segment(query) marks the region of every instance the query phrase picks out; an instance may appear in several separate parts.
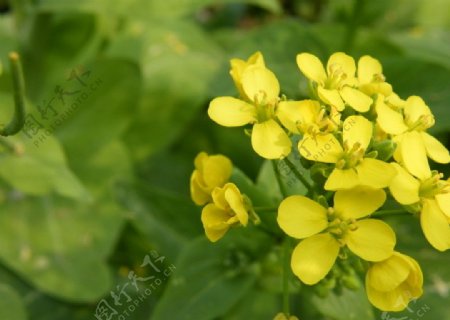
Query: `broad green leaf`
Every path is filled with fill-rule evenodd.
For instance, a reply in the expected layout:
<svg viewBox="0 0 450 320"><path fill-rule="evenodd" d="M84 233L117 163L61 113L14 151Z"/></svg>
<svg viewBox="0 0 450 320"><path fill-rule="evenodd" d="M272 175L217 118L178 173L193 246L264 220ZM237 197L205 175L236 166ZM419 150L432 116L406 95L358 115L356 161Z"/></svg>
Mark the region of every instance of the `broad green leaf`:
<svg viewBox="0 0 450 320"><path fill-rule="evenodd" d="M71 111L67 117L57 116L53 123L60 119L62 125L58 127L57 135L64 145L72 161L82 161L87 157L115 139L124 132L129 125L136 110L140 91L140 75L136 65L120 59L106 59L97 61L86 68L85 72L89 72L82 80L87 86L77 85L79 91L76 95L67 98L66 106L61 111L66 112Z"/></svg>
<svg viewBox="0 0 450 320"><path fill-rule="evenodd" d="M0 284L0 319L17 320L24 320L28 319L26 310L24 302L20 296L14 289L9 286L4 284Z"/></svg>
<svg viewBox="0 0 450 320"><path fill-rule="evenodd" d="M111 276L104 261L112 249L122 224L122 214L119 208L107 197L99 198L97 203L89 204L78 203L52 197L42 197L38 199L26 198L8 198L1 208L0 223L0 259L3 263L41 291L58 298L78 302L93 302L99 299L111 286Z"/></svg>
<svg viewBox="0 0 450 320"><path fill-rule="evenodd" d="M18 136L8 138L10 142L16 147L16 152L5 151L0 158L0 177L14 188L27 194L34 195L43 195L51 193L56 193L68 197L87 200L89 196L87 191L78 179L71 171L68 167L66 158L61 146L56 139L51 136L47 136L43 131L39 131L38 135L29 137L22 133Z"/></svg>
<svg viewBox="0 0 450 320"><path fill-rule="evenodd" d="M247 254L239 245L236 238L232 241L224 241L214 244L209 243L205 238L192 241L185 249L176 264L176 270L172 277L164 295L157 306L151 320L170 319L191 320L214 319L222 316L231 308L250 290L256 279L258 269L256 264L251 263Z"/></svg>
<svg viewBox="0 0 450 320"><path fill-rule="evenodd" d="M246 296L241 299L240 303L235 306L224 318L228 320L259 319L272 319L280 310L280 300L277 296L272 293L264 292L260 288L256 287L247 293Z"/></svg>
<svg viewBox="0 0 450 320"><path fill-rule="evenodd" d="M203 31L192 23L174 20L176 21L163 23L149 22L142 26L145 30L140 62L144 82L143 87L143 93L136 111L133 115L135 119L126 136L126 141L130 146L134 156L140 159L159 151L177 138L185 127L193 118L208 99L210 82L221 60L221 53L207 37Z"/></svg>
<svg viewBox="0 0 450 320"><path fill-rule="evenodd" d="M311 297L312 305L322 314L334 320L361 320L359 319L371 320L375 320L373 309L368 300L363 286L362 283L360 289L354 291L345 288L340 295L331 292L326 298L321 298L315 295Z"/></svg>

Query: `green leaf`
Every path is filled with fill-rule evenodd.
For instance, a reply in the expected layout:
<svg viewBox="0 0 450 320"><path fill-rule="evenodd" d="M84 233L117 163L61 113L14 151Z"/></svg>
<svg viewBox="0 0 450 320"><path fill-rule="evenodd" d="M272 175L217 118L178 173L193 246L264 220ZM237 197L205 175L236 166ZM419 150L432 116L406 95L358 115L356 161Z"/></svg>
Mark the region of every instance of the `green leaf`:
<svg viewBox="0 0 450 320"><path fill-rule="evenodd" d="M104 261L112 249L122 225L122 214L120 209L106 196L91 204L75 203L71 201L49 197L42 197L38 199L10 197L1 207L0 224L0 258L5 265L41 291L59 298L76 302L95 302L111 287L111 277L108 269Z"/></svg>
<svg viewBox="0 0 450 320"><path fill-rule="evenodd" d="M255 282L259 270L258 265L251 263L250 257L242 247L242 241L228 233L227 239L214 244L210 243L204 238L193 241L186 247L176 265L177 270L171 278L170 282L151 319L153 320L170 319L186 320L191 319L199 320L214 319L222 316L240 300L251 288ZM253 231L253 238L251 246L255 246L255 241L258 237L257 233Z"/></svg>
<svg viewBox="0 0 450 320"><path fill-rule="evenodd" d="M39 137L45 136L42 143L36 135L31 140L23 132L18 136L9 138L10 143L16 146L17 151L5 153L0 157L0 177L13 187L22 192L32 195L44 195L53 192L68 197L80 199L86 199L90 196L87 191L75 175L68 168L66 159L62 148L56 139L41 132Z"/></svg>
<svg viewBox="0 0 450 320"><path fill-rule="evenodd" d="M87 67L85 71L90 72L84 80L87 86L78 85L79 92L75 95L67 98L66 106L61 115L57 116L52 122L57 124L58 118L62 124L57 130L57 135L65 146L72 161L82 161L100 148L114 140L124 132L130 124L139 96L141 82L138 68L135 64L119 59L104 59L96 62ZM69 115L65 117L62 116L70 111Z"/></svg>
<svg viewBox="0 0 450 320"><path fill-rule="evenodd" d="M130 146L134 156L140 160L159 151L177 138L197 113L205 104L209 96L209 88L212 77L216 71L222 57L221 53L208 38L202 30L192 23L175 20L162 22L149 22L141 27L145 30L140 62L144 78L143 93L138 108L134 115L134 122L126 136L126 141Z"/></svg>
<svg viewBox="0 0 450 320"><path fill-rule="evenodd" d="M361 285L360 289L356 290L343 289L342 294L338 295L334 293L330 293L326 298L321 298L315 295L311 297L312 305L322 314L334 320L361 320L359 319L371 320L375 320L373 309L368 300L363 285Z"/></svg>
<svg viewBox="0 0 450 320"><path fill-rule="evenodd" d="M4 284L0 284L0 319L17 320L25 320L28 318L26 312L24 303L19 295L14 289L9 286Z"/></svg>

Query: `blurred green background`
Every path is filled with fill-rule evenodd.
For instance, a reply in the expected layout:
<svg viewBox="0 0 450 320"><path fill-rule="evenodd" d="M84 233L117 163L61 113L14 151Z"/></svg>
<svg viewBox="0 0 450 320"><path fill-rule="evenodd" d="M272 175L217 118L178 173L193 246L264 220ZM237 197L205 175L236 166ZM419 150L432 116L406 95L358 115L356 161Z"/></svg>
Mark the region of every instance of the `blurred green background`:
<svg viewBox="0 0 450 320"><path fill-rule="evenodd" d="M228 73L230 57L245 59L258 49L263 52L268 67L277 74L284 94L293 99L305 98L307 86L295 63L295 54L305 51L314 53L324 60L335 51L344 51L355 58L368 53L382 61L385 76L400 96L421 95L436 115L436 126L430 131L450 147L450 0L328 0L0 0L0 56L4 69L0 81L0 123L8 123L13 111L12 88L6 55L15 49L21 54L26 78L29 120L35 124L16 136L2 140L0 161L0 320L53 320L110 319L270 319L281 310L279 252L268 236L255 230L235 230L214 246L205 240L200 220L200 209L190 202L188 183L195 155L200 151L226 154L251 179L256 179L262 163L253 152L243 130L221 128L208 119L206 113L208 102L215 96L236 95ZM369 306L363 290L347 291L320 299L309 289L293 285L295 293L292 298L294 313L302 319L401 319L450 320L450 253L436 253L424 240L417 222L399 218L392 221L398 234L398 249L418 259L426 277L424 297L411 303L410 309L400 314L380 313ZM111 293L119 295L122 288L121 305L116 305ZM433 165L448 176L450 167ZM137 287L132 284L131 271L138 275ZM248 192L260 190L246 180Z"/></svg>

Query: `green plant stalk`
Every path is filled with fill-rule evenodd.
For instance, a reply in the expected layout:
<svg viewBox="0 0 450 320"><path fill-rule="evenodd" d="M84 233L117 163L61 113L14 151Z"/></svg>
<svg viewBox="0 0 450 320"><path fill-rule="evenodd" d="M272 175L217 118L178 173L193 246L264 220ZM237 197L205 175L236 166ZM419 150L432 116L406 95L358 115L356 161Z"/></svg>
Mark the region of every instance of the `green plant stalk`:
<svg viewBox="0 0 450 320"><path fill-rule="evenodd" d="M381 217L397 215L397 216L402 215L412 215L404 209L393 209L391 210L382 210L374 212L371 216L372 217Z"/></svg>
<svg viewBox="0 0 450 320"><path fill-rule="evenodd" d="M288 236L286 236L286 237L283 244L283 307L282 309L287 319L290 315L290 304L289 283L291 273L290 266L290 253L291 255L290 248L290 240Z"/></svg>
<svg viewBox="0 0 450 320"><path fill-rule="evenodd" d="M357 32L359 25L359 19L362 14L366 0L353 0L353 10L351 16L347 25L347 29L344 37L343 48L344 51L349 52L352 48L354 44Z"/></svg>
<svg viewBox="0 0 450 320"><path fill-rule="evenodd" d="M287 197L287 192L285 187L281 180L281 177L280 172L278 168L277 163L275 160L272 160L273 169L275 174L276 179L280 189L281 193L283 197L283 198Z"/></svg>
<svg viewBox="0 0 450 320"><path fill-rule="evenodd" d="M286 158L284 158L283 161L287 164L290 169L294 174L308 190L309 192L313 192L314 191L314 187L307 181L295 167L293 163L289 160Z"/></svg>
<svg viewBox="0 0 450 320"><path fill-rule="evenodd" d="M23 72L22 67L19 56L16 52L11 52L9 56L11 68L13 84L13 88L15 108L13 117L9 124L8 124L0 131L0 135L5 136L15 135L17 133L22 129L25 123L25 88Z"/></svg>

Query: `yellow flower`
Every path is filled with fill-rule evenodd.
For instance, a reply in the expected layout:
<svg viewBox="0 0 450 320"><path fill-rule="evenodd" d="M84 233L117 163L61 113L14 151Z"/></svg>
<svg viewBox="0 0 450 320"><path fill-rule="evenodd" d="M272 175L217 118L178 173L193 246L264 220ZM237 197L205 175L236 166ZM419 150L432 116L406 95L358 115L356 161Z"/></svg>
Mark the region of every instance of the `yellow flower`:
<svg viewBox="0 0 450 320"><path fill-rule="evenodd" d="M336 131L341 123L340 119L341 115L335 108L331 108L329 113L322 107L318 101L312 100L303 100L301 101L281 101L278 106L277 114L278 118L285 128L287 128L291 133L298 134L317 134L325 132L332 132Z"/></svg>
<svg viewBox="0 0 450 320"><path fill-rule="evenodd" d="M298 317L292 315L288 317L283 313L278 313L274 318L273 320L299 320L299 318L296 318Z"/></svg>
<svg viewBox="0 0 450 320"><path fill-rule="evenodd" d="M326 70L320 60L315 56L309 53L302 53L296 56L297 64L300 70L316 87L317 91L317 95L324 103L333 107L340 111L345 110L345 104L347 104L355 110L361 112L368 112L372 103L372 99L366 94L355 88L358 84L357 78L355 77L356 67L354 59L342 52L337 52L330 56L328 61ZM370 72L367 67L365 73L361 73L361 77L365 80Z"/></svg>
<svg viewBox="0 0 450 320"><path fill-rule="evenodd" d="M368 55L366 55L361 57L358 61L358 66L357 73L359 85L358 88L364 93L369 96L376 94L381 94L385 96L388 96L392 94L392 87L389 83L385 82L385 78L382 72L382 66L378 60Z"/></svg>
<svg viewBox="0 0 450 320"><path fill-rule="evenodd" d="M231 67L230 74L238 91L239 91L240 96L244 98L244 100L251 100L247 96L243 88L242 83L242 77L244 72L246 68L252 65L256 65L261 67L265 67L264 59L260 51L258 51L249 57L247 61L240 59L235 58L230 60Z"/></svg>
<svg viewBox="0 0 450 320"><path fill-rule="evenodd" d="M350 116L343 122L343 147L333 134L317 134L315 135L305 134L303 138L298 145L300 154L307 159L314 161L337 164L327 180L325 186L325 190L337 190L353 188L358 185L363 185L375 188L382 188L387 187L396 173L390 165L380 160L371 158L365 157L366 151L372 138L373 130L373 124L362 116Z"/></svg>
<svg viewBox="0 0 450 320"><path fill-rule="evenodd" d="M394 252L392 256L385 260L371 265L366 275L366 291L370 302L379 309L385 311L400 311L406 308L408 304L411 300L419 298L423 292L423 275L419 264L412 258L398 252Z"/></svg>
<svg viewBox="0 0 450 320"><path fill-rule="evenodd" d="M412 96L407 99L404 105L401 109L392 107L386 104L383 97L379 96L376 102L377 122L386 133L391 134L398 145L394 157L396 161L403 164L407 170L420 179L425 179L430 177L431 173L427 157L428 157L439 163L450 163L450 152L436 139L425 131L436 123L429 108L421 98L417 96Z"/></svg>
<svg viewBox="0 0 450 320"><path fill-rule="evenodd" d="M304 239L294 249L291 260L291 267L294 273L303 282L310 285L316 284L326 276L334 264L341 247L346 246L356 255L368 261L380 261L386 259L392 254L396 240L394 231L383 221L372 219L362 219L369 215L382 206L386 198L384 190L362 187L358 187L350 190L337 191L334 196L334 208L326 209L316 202L304 196L291 196L283 200L279 207L277 221L280 227L287 235L299 239Z"/></svg>
<svg viewBox="0 0 450 320"><path fill-rule="evenodd" d="M244 198L237 187L232 183L228 183L222 188L218 187L213 190L212 195L213 203L210 203L203 208L201 216L201 220L207 237L211 242L215 242L224 236L230 227L237 225L241 225L246 226L248 222L248 209Z"/></svg>
<svg viewBox="0 0 450 320"><path fill-rule="evenodd" d="M209 156L206 152L201 152L196 157L194 161L195 167L190 179L190 191L192 200L198 205L203 205L211 200L211 193L214 188L223 186L230 178L232 170L232 163L228 158L222 155L215 155Z"/></svg>
<svg viewBox="0 0 450 320"><path fill-rule="evenodd" d="M231 72L233 76L237 79L237 88L242 87L241 100L233 97L219 97L212 100L209 106L208 114L211 119L222 126L231 127L237 127L249 124L253 124L251 139L253 149L262 157L268 159L278 159L287 156L291 150L291 141L287 134L277 121L277 107L279 100L280 88L279 83L275 75L261 63L256 62L233 68Z"/></svg>
<svg viewBox="0 0 450 320"><path fill-rule="evenodd" d="M420 210L420 221L423 233L430 244L439 251L444 251L450 249L450 180L441 180L442 176L436 172L429 178L422 180L416 179L397 163L390 164L397 170L397 174L389 187L392 195L400 204L407 205L419 204Z"/></svg>

